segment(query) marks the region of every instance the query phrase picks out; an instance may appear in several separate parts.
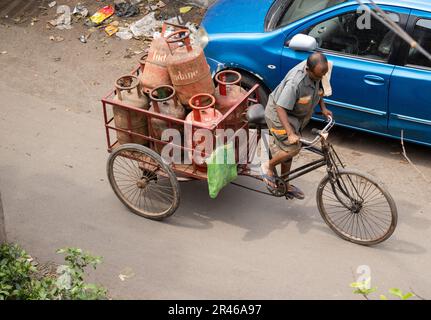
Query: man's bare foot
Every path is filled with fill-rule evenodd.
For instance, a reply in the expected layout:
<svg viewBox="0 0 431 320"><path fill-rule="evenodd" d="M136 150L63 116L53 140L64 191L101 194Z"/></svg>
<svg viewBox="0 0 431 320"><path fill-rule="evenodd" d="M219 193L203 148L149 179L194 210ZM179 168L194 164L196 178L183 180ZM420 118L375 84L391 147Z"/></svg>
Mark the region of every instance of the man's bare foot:
<svg viewBox="0 0 431 320"><path fill-rule="evenodd" d="M268 162L261 164L261 174L263 179L266 184L272 188L277 188L274 177L274 172L269 168L269 164Z"/></svg>

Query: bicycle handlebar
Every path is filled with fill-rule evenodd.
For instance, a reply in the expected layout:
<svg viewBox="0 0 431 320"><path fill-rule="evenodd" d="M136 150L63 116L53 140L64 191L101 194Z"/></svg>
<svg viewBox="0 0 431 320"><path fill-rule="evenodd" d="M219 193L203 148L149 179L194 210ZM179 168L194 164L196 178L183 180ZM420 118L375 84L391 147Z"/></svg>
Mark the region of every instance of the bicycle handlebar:
<svg viewBox="0 0 431 320"><path fill-rule="evenodd" d="M312 132L313 133L317 135L314 140L310 141L307 140L302 138L300 140L301 143L307 145L313 145L321 139L323 135L327 134L332 127L334 126L335 122L332 117L328 117L328 123L325 127L325 128L321 130L313 129Z"/></svg>

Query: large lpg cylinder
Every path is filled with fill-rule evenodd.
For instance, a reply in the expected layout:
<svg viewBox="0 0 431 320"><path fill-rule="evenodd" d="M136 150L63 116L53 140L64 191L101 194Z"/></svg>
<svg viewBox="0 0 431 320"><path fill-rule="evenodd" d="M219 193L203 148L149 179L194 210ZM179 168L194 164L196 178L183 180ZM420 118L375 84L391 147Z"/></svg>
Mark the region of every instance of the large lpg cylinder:
<svg viewBox="0 0 431 320"><path fill-rule="evenodd" d="M238 85L241 81L241 74L235 71L231 70L220 71L214 78L218 85L216 88L214 96L215 96L217 109L224 115L242 99L248 92ZM245 111L244 108L239 107L225 120L226 128L231 128L235 129L237 126L241 125L241 113Z"/></svg>
<svg viewBox="0 0 431 320"><path fill-rule="evenodd" d="M218 122L220 121L223 116L221 112L215 109L215 105L216 101L212 95L208 94L199 94L190 98L189 103L190 107L192 108L192 112L189 113L186 118L186 122L191 123L193 127L193 125L198 125L201 127L206 127L209 129ZM193 131L192 134L188 139L188 146L195 150L197 146L205 143L205 137L198 141L195 141L192 136L194 133ZM205 163L196 163L194 156L190 150L189 155L194 165L197 170L202 172L206 172L207 170ZM212 150L205 150L206 156L202 154L202 158L207 158L212 152Z"/></svg>
<svg viewBox="0 0 431 320"><path fill-rule="evenodd" d="M136 76L128 75L119 78L115 84L116 90L116 94L113 100L122 104L140 109L147 110L149 107L149 102L147 97L142 93L140 81ZM136 133L148 136L148 125L145 113L143 113L116 106L113 106L114 119L115 127L125 130L129 130ZM123 132L117 131L117 138L119 144L133 143L147 145L148 143L144 138L136 136Z"/></svg>
<svg viewBox="0 0 431 320"><path fill-rule="evenodd" d="M163 35L164 34L162 31L162 36L154 39L151 44L148 53L141 58L139 62L140 63L141 71L140 79L143 86L144 91L148 93L154 88L161 85L171 85L171 80L167 69L166 62L167 58L170 54L170 49Z"/></svg>
<svg viewBox="0 0 431 320"><path fill-rule="evenodd" d="M181 103L186 106L189 102L190 98L197 94L204 93L213 95L215 90L214 84L211 77L210 68L207 62L202 48L198 46L192 46L190 42L190 31L183 29L185 30L179 30L166 37L166 41L171 47L172 55L168 56L167 61L167 67L172 82ZM184 45L175 49L172 48L174 46L179 42L184 44Z"/></svg>
<svg viewBox="0 0 431 320"><path fill-rule="evenodd" d="M152 104L150 111L178 119L185 120L185 109L178 101L175 90L172 86L163 85L153 89L150 93L150 97ZM182 133L184 128L182 124L177 124L153 117L150 120L150 131L153 138L160 140L164 130L171 128L171 129L175 129ZM164 145L156 143L155 150L160 154Z"/></svg>

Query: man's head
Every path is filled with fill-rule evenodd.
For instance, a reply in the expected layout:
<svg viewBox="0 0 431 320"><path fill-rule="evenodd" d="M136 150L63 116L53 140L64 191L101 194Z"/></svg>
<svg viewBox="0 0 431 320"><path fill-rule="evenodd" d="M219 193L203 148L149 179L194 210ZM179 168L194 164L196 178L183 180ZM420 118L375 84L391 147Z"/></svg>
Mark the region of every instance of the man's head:
<svg viewBox="0 0 431 320"><path fill-rule="evenodd" d="M327 58L326 59L325 55L319 52L315 52L308 57L307 62L307 72L310 78L315 81L321 80L326 74L329 70Z"/></svg>

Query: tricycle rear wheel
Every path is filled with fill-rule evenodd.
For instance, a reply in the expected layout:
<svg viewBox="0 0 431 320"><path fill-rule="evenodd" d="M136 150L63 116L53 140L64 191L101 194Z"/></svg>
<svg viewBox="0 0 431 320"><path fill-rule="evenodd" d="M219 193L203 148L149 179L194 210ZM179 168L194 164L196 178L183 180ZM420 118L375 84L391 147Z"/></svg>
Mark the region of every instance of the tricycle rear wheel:
<svg viewBox="0 0 431 320"><path fill-rule="evenodd" d="M162 159L159 154L148 148L137 144L125 144L113 150L109 158L107 164L107 173L109 181L114 192L124 205L131 211L136 214L149 219L160 220L170 216L175 212L179 205L180 194L178 181L173 171Z"/></svg>

